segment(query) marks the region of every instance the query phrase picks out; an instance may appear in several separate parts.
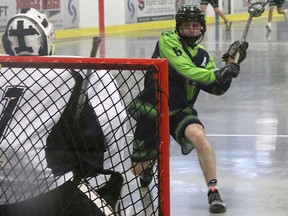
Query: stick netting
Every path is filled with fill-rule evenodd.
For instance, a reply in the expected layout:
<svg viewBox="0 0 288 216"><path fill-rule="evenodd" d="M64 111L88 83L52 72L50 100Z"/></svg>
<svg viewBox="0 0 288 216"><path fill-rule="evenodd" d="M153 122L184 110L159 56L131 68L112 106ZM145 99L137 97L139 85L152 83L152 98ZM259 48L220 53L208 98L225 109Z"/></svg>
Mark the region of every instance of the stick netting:
<svg viewBox="0 0 288 216"><path fill-rule="evenodd" d="M161 78L166 76L167 62L163 60L100 59L57 57L50 58L40 57L1 57L0 59L1 68L0 77L1 88L0 97L0 215L75 215L79 211L86 215L169 215L163 209L168 208L169 174L167 157L169 132L161 126L168 126L167 115L167 86ZM157 103L153 109L157 110L157 142L159 159L154 163L152 183L148 187L142 188L138 178L131 173L131 159L135 128L137 123L127 110L130 105L143 89L146 70L154 70L156 90L155 95ZM33 210L31 214L29 208Z"/></svg>

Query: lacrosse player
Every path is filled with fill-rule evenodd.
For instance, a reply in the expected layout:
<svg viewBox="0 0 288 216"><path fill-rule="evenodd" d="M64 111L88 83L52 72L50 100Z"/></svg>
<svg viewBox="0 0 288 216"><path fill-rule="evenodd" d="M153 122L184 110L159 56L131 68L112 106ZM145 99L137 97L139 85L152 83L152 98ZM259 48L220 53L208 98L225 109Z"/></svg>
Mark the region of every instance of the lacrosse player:
<svg viewBox="0 0 288 216"><path fill-rule="evenodd" d="M236 41L231 45L227 53L222 58L226 65L219 69L216 66L213 59L202 45L200 44L206 31L206 23L205 16L200 7L196 5L183 5L176 14L176 29L162 33L157 43L152 58L166 58L169 63L169 98L170 120L170 133L175 140L180 146L183 154L187 155L195 148L204 176L208 189L208 199L210 206L210 212L217 213L221 213L226 211L226 207L220 196L217 186L216 163L213 149L205 133L203 125L199 119L194 105L201 90L214 95L222 95L228 90L232 82L239 74L240 68L239 64L246 58L246 50L248 47L248 42L242 43ZM134 141L132 160L133 171L135 175L140 175L140 182L143 187L147 187L150 183L152 179L152 169L157 157L157 141L155 117L152 110L156 103L155 98L155 83L151 74L147 73L143 91L138 96L129 109L137 121L137 127L135 133L135 143ZM235 54L239 52L239 61L234 63Z"/></svg>

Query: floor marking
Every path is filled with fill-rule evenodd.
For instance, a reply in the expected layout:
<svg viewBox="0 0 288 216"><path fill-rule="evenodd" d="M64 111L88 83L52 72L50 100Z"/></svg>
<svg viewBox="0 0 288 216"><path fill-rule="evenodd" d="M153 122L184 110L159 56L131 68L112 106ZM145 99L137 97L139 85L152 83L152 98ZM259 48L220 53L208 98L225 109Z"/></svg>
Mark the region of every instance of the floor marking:
<svg viewBox="0 0 288 216"><path fill-rule="evenodd" d="M284 138L288 138L288 135L276 135L270 134L272 135L266 134L267 135L261 134L263 135L259 134L250 134L252 135L246 134L207 134L207 136L222 137L273 137Z"/></svg>

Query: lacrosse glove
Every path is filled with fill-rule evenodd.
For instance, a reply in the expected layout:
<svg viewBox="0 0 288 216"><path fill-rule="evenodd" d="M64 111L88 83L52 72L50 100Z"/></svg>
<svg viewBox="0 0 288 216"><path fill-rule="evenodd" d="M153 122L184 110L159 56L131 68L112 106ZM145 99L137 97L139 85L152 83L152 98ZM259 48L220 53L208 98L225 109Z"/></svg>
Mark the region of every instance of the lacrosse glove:
<svg viewBox="0 0 288 216"><path fill-rule="evenodd" d="M232 80L232 78L236 78L239 75L240 71L240 65L236 63L230 63L232 64L228 64L216 71L215 70L215 75L217 83L221 85Z"/></svg>
<svg viewBox="0 0 288 216"><path fill-rule="evenodd" d="M235 59L236 53L239 52L239 59L237 63L239 64L245 59L247 54L246 53L247 48L248 50L249 43L245 41L241 43L239 42L241 41L234 41L230 46L227 52L222 56L222 60L226 62L227 62L229 57L232 57L230 58Z"/></svg>

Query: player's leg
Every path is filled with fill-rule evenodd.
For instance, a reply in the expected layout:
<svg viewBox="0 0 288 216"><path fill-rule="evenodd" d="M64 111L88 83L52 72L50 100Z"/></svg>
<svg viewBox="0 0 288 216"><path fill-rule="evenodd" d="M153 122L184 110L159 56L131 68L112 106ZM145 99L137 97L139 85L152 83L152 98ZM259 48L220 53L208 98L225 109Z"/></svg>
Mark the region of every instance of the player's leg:
<svg viewBox="0 0 288 216"><path fill-rule="evenodd" d="M211 4L213 8L215 13L219 15L224 21L226 27L226 31L229 31L231 27L232 23L233 22L228 20L228 19L222 10L219 9L219 1L217 0L211 0Z"/></svg>
<svg viewBox="0 0 288 216"><path fill-rule="evenodd" d="M209 1L201 0L200 2L200 6L203 13L206 13L206 10L209 3Z"/></svg>
<svg viewBox="0 0 288 216"><path fill-rule="evenodd" d="M228 19L222 10L219 9L219 7L214 7L214 9L215 13L219 15L224 21L226 27L226 31L229 31L231 29L232 21L229 21Z"/></svg>
<svg viewBox="0 0 288 216"><path fill-rule="evenodd" d="M202 125L193 123L187 126L184 134L187 140L194 144L202 170L203 170L204 177L207 183L212 179L216 179L216 162L213 149L206 136Z"/></svg>
<svg viewBox="0 0 288 216"><path fill-rule="evenodd" d="M227 211L225 205L221 198L217 188L216 163L214 152L212 146L208 140L206 135L204 131L204 128L197 116L196 110L187 108L185 111L178 112L170 117L170 123L172 135L176 141L182 146L183 144L183 140L185 140L195 147L200 165L201 169L202 169L205 180L208 187L208 199L210 206L210 211L214 213L219 213Z"/></svg>
<svg viewBox="0 0 288 216"><path fill-rule="evenodd" d="M142 187L147 187L151 183L153 176L153 166L158 157L157 139L156 135L157 131L156 126L156 121L145 116L141 116L138 120L134 136L133 147L133 153L131 157L132 165L132 173L137 176L140 175L140 183Z"/></svg>
<svg viewBox="0 0 288 216"><path fill-rule="evenodd" d="M276 2L274 1L269 1L269 5L268 18L268 22L265 26L265 27L269 33L270 32L272 31L272 25L271 25L273 17L274 7L276 4Z"/></svg>
<svg viewBox="0 0 288 216"><path fill-rule="evenodd" d="M284 12L284 16L285 22L288 22L288 10L286 9L284 9L283 12Z"/></svg>
<svg viewBox="0 0 288 216"><path fill-rule="evenodd" d="M186 155L188 154L195 148L194 143L187 139L186 139L185 135L185 131L187 127L191 124L196 123L202 125L200 121L197 116L197 111L192 108L188 107L186 109L180 110L170 115L170 129L172 137L174 138L176 142L180 145L182 154Z"/></svg>
<svg viewBox="0 0 288 216"><path fill-rule="evenodd" d="M199 163L204 175L205 180L208 187L208 198L210 206L210 212L217 213L221 213L227 211L224 202L223 202L217 189L216 165L216 161L214 153L212 146L208 140L204 130L203 126L199 124L190 124L185 131L185 135L186 139L193 143L197 152Z"/></svg>
<svg viewBox="0 0 288 216"><path fill-rule="evenodd" d="M134 162L132 162L133 172L134 175L140 175L140 179L139 177L141 187L148 187L152 181L153 177L153 169L155 162L155 160L150 160L152 161Z"/></svg>
<svg viewBox="0 0 288 216"><path fill-rule="evenodd" d="M285 21L287 22L287 17L288 13L287 15L287 9L283 9L283 2L280 0L279 0L277 4L277 13L279 14L283 14L284 16Z"/></svg>

